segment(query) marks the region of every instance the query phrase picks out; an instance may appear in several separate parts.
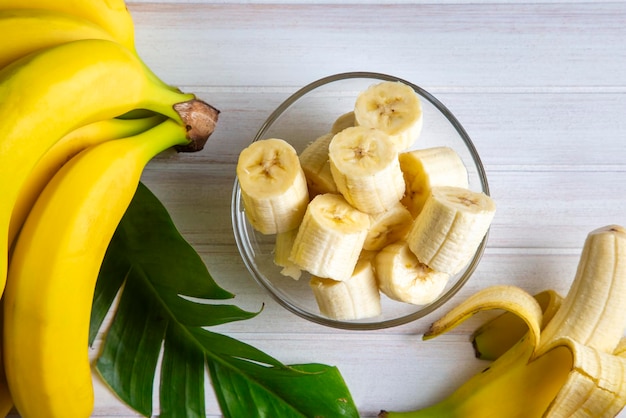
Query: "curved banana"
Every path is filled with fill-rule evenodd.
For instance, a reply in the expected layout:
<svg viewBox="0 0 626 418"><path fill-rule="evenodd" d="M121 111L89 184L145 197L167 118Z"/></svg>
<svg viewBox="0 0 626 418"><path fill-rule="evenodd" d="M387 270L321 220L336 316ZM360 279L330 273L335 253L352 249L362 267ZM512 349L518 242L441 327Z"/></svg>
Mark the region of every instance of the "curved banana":
<svg viewBox="0 0 626 418"><path fill-rule="evenodd" d="M172 120L168 120L134 137L105 142L88 148L73 158L58 171L38 198L17 239L11 261L5 294L4 349L7 381L17 410L24 417L88 417L93 407L93 392L87 344L90 312L94 289L100 266L111 237L133 196L145 166L151 158L168 148L189 143L185 128Z"/></svg>
<svg viewBox="0 0 626 418"><path fill-rule="evenodd" d="M134 29L134 22L127 8L124 0L30 0L26 1L22 0L0 0L0 10L17 9L23 9L50 10L60 12L79 17L92 22L101 27L114 37L116 41L133 51L135 50Z"/></svg>
<svg viewBox="0 0 626 418"><path fill-rule="evenodd" d="M176 92L154 82L147 76L143 65L137 57L127 49L114 42L90 39L76 41L53 47L27 56L0 70L0 131L2 135L0 147L0 258L0 295L6 278L8 246L8 232L14 205L24 183L37 161L62 137L76 128L97 121L115 117L136 108L144 108L158 112L183 124L182 116L190 106L203 104L192 95ZM218 117L217 110L207 117L208 127Z"/></svg>
<svg viewBox="0 0 626 418"><path fill-rule="evenodd" d="M120 119L114 118L95 122L76 129L63 137L57 142L42 156L26 179L17 198L13 209L9 231L9 246L12 243L37 198L47 183L60 168L65 163L73 156L89 146L109 140L122 138L138 134L150 128L163 121L163 117L159 115L137 119Z"/></svg>
<svg viewBox="0 0 626 418"><path fill-rule="evenodd" d="M476 357L485 360L494 360L499 357L521 339L528 329L527 325L519 316L512 312L505 312L480 326L472 335L471 339L474 349ZM556 291L550 289L538 293L534 295L542 310L543 314L543 320L541 326L543 330L548 323L554 316L560 307L563 299Z"/></svg>
<svg viewBox="0 0 626 418"><path fill-rule="evenodd" d="M558 298L552 298L556 312L546 325L539 304L531 295L519 289L514 293L507 292L510 287L497 286L485 289L470 297L434 323L423 338L429 338L447 331L473 313L491 306L501 305L504 298L511 297L511 306L517 304L517 308L506 310L516 315L529 326L527 334L480 373L472 377L444 400L424 409L407 412L381 412L380 417L393 418L420 418L433 417L464 418L480 417L545 418L577 417L614 418L626 405L626 366L623 311L626 304L626 259L625 255L626 230L620 226L610 225L591 232L586 239L576 276L568 294L558 307ZM535 309L521 309L523 305L532 306L534 301Z"/></svg>
<svg viewBox="0 0 626 418"><path fill-rule="evenodd" d="M47 10L10 9L8 10L0 10L0 31L3 35L0 39L0 68L4 67L17 59L36 51L63 43L81 39L104 39L113 41L114 39L111 35L99 26L89 21L73 16Z"/></svg>

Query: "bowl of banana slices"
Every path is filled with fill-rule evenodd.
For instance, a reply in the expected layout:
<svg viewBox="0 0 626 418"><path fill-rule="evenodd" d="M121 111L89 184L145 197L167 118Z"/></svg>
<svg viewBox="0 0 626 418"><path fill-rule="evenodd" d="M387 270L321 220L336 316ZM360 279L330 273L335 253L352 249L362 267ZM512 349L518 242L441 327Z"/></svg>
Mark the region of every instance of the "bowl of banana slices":
<svg viewBox="0 0 626 418"><path fill-rule="evenodd" d="M349 330L373 330L401 325L422 317L443 305L466 283L476 268L483 253L496 206L489 194L488 182L479 156L467 133L451 112L434 96L411 82L386 74L366 72L352 72L329 76L308 84L286 99L266 120L251 143L239 155L232 198L232 221L236 242L243 261L253 278L283 307L301 317L322 325Z"/></svg>

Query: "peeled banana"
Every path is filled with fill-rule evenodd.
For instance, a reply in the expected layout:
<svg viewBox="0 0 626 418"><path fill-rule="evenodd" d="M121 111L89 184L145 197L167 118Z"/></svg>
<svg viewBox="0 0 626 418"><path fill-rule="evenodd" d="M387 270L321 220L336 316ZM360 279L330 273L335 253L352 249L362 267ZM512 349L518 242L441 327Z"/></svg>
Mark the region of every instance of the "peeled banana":
<svg viewBox="0 0 626 418"><path fill-rule="evenodd" d="M86 344L94 289L100 266L111 237L134 194L144 167L153 156L168 148L190 143L187 129L171 118L154 127L129 138L108 141L91 146L70 159L52 178L38 197L17 238L8 271L8 278L4 298L4 355L7 379L14 402L21 415L28 417L88 417L93 407L93 393L88 350Z"/></svg>
<svg viewBox="0 0 626 418"><path fill-rule="evenodd" d="M378 129L388 134L398 151L406 150L416 142L422 131L423 119L421 104L419 97L413 88L404 83L397 81L383 81L368 88L358 95L354 108L354 117L357 125L367 128Z"/></svg>
<svg viewBox="0 0 626 418"><path fill-rule="evenodd" d="M467 265L486 235L495 211L495 205L489 196L469 190L467 170L460 156L450 146L410 149L421 134L423 119L420 99L413 88L401 82L382 82L371 86L357 95L353 109L338 116L328 131L307 144L296 161L292 150L287 151L289 138L278 140L282 151L279 156L274 138L257 141L241 153L237 173L247 218L252 227L263 234L275 234L274 261L282 275L299 278L306 272L314 277L310 282L321 314L334 319L363 319L364 315L378 315L376 309L357 311L353 305L354 287L342 282L361 283L349 278L362 275L362 269L354 270L358 259L368 258L372 264L379 298L381 292L391 299L405 303L424 305L432 302L444 292L451 277ZM308 201L304 200L302 173L308 190ZM432 200L426 211L422 211L428 200ZM280 221L288 224L283 227L277 226ZM276 195L270 200L270 191ZM261 219L268 218L266 226ZM257 202L250 196L255 193Z"/></svg>
<svg viewBox="0 0 626 418"><path fill-rule="evenodd" d="M307 207L293 244L289 259L301 268L316 276L323 278L329 278L340 281L349 279L352 275L362 249L370 223L369 216L353 207L341 196L336 194L325 194L316 196Z"/></svg>
<svg viewBox="0 0 626 418"><path fill-rule="evenodd" d="M419 261L415 255L409 248L407 242L400 241L388 245L377 253L374 264L380 290L391 299L417 305L425 305L437 299L443 292L450 278L449 274L434 270Z"/></svg>
<svg viewBox="0 0 626 418"><path fill-rule="evenodd" d="M337 188L330 169L329 152L329 145L334 135L332 133L328 133L317 138L304 149L299 155L300 163L305 174L306 180L308 185L310 197L313 197L318 194L331 193L338 193Z"/></svg>
<svg viewBox="0 0 626 418"><path fill-rule="evenodd" d="M381 307L380 294L371 260L367 258L360 258L357 263L350 278L340 281L326 278L312 277L309 283L322 314L329 318L337 320L356 320L373 317L381 314Z"/></svg>
<svg viewBox="0 0 626 418"><path fill-rule="evenodd" d="M467 265L487 233L495 213L496 207L492 198L481 192L475 192L459 187L442 186L433 188L420 214L412 226L407 238L408 245L419 261L425 264L434 270L447 273L452 275L458 273L463 267Z"/></svg>
<svg viewBox="0 0 626 418"><path fill-rule="evenodd" d="M309 199L307 184L304 172L300 164L296 150L283 139L271 138L254 142L240 153L236 170L240 185L246 216L255 229L264 234L274 234L288 231L297 228L303 218Z"/></svg>
<svg viewBox="0 0 626 418"><path fill-rule="evenodd" d="M622 317L626 302L626 279L624 241L626 229L617 225L609 225L590 232L585 241L574 280L566 297L562 299L552 291L543 292L533 297L522 289L514 286L494 286L483 289L458 305L432 324L423 337L428 339L446 332L477 312L487 309L506 309L507 313L480 327L473 336L475 344L492 346L495 360L484 370L467 381L441 402L419 410L404 412L381 412L379 416L390 418L448 417L455 418L487 417L540 418L568 417L613 418L626 406L626 359L623 355L625 323ZM502 325L506 323L511 324L511 315L517 316L521 322L514 322L515 332L521 338L513 344L509 338L500 339L495 333L507 332Z"/></svg>
<svg viewBox="0 0 626 418"><path fill-rule="evenodd" d="M358 126L345 129L334 136L329 145L329 156L331 173L338 190L350 204L362 212L373 214L384 211L390 208L402 198L405 188L404 180L398 159L398 152L387 134L378 130Z"/></svg>
<svg viewBox="0 0 626 418"><path fill-rule="evenodd" d="M414 217L419 214L430 194L432 188L438 186L453 186L467 189L469 187L467 170L461 158L455 150L449 147L443 146L406 151L399 154L400 166L404 176L406 187L406 191L402 201Z"/></svg>

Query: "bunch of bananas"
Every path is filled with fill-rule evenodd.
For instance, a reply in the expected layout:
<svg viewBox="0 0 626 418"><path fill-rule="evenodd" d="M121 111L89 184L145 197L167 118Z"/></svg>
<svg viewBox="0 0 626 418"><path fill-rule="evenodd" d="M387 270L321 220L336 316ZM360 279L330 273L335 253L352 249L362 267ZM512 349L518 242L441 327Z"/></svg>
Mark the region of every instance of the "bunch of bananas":
<svg viewBox="0 0 626 418"><path fill-rule="evenodd" d="M488 287L474 294L433 323L423 338L428 339L446 332L477 312L488 309L503 309L507 312L482 325L474 334L472 340L478 358L494 361L484 370L471 378L438 404L419 410L407 412L381 412L380 418L465 418L469 417L546 418L564 417L613 418L626 406L626 338L624 332L626 325L626 229L617 225L609 225L590 232L584 244L576 275L568 293L564 298L550 289L533 296L516 286L506 285Z"/></svg>
<svg viewBox="0 0 626 418"><path fill-rule="evenodd" d="M215 127L219 111L206 103L163 82L140 59L135 49L133 21L123 0L0 0L0 152L0 294L3 302L0 374L0 417L4 417L14 405L23 417L88 417L93 409L93 392L87 344L90 312L96 278L109 241L133 196L145 165L157 154L172 147L182 151L196 151L202 148Z"/></svg>

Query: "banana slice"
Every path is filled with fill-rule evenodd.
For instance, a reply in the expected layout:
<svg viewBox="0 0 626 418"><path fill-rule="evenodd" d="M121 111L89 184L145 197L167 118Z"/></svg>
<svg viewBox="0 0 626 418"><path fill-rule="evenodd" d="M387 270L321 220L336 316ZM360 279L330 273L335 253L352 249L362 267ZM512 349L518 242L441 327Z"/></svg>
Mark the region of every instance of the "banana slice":
<svg viewBox="0 0 626 418"><path fill-rule="evenodd" d="M363 246L364 250L373 251L377 251L394 242L405 239L410 229L414 219L408 209L398 201L393 207L385 211L370 216L370 227L365 242Z"/></svg>
<svg viewBox="0 0 626 418"><path fill-rule="evenodd" d="M350 111L341 115L336 119L331 128L331 133L336 134L349 127L357 126L356 125L355 115L354 111Z"/></svg>
<svg viewBox="0 0 626 418"><path fill-rule="evenodd" d="M375 257L374 264L377 279L380 291L393 300L419 305L427 304L435 300L441 295L445 288L450 276L445 273L435 271L419 261L409 248L406 242L398 241L383 248Z"/></svg>
<svg viewBox="0 0 626 418"><path fill-rule="evenodd" d="M313 276L309 284L312 289L321 314L329 318L337 320L356 320L374 317L382 313L380 295L371 261L367 259L359 259L352 275L348 280L340 281Z"/></svg>
<svg viewBox="0 0 626 418"><path fill-rule="evenodd" d="M309 190L310 198L319 194L330 193L337 193L337 189L330 170L329 155L329 145L334 135L329 133L319 137L307 146L301 153L299 157L302 168L305 174Z"/></svg>
<svg viewBox="0 0 626 418"><path fill-rule="evenodd" d="M368 215L359 211L346 202L342 196L337 194L326 194L316 196L309 204L293 244L289 259L303 269L315 276L340 280L346 280L351 277L363 246L370 223Z"/></svg>
<svg viewBox="0 0 626 418"><path fill-rule="evenodd" d="M358 126L344 129L333 137L329 146L329 155L331 172L337 188L347 201L361 211L372 214L384 211L390 208L403 197L405 189L404 178L401 171L397 151L388 136L383 131Z"/></svg>
<svg viewBox="0 0 626 418"><path fill-rule="evenodd" d="M309 200L306 179L295 150L292 146L282 139L271 138L254 142L242 151L239 156L236 172L240 185L246 216L254 228L263 234L274 234L297 228L301 221Z"/></svg>
<svg viewBox="0 0 626 418"><path fill-rule="evenodd" d="M289 257L298 229L293 229L288 231L276 234L276 237L274 249L274 262L277 266L282 267L280 274L290 277L298 281L302 274L302 272L299 266L289 260Z"/></svg>
<svg viewBox="0 0 626 418"><path fill-rule="evenodd" d="M416 219L408 235L407 240L409 247L419 260L434 270L451 274L457 274L471 259L487 232L495 213L496 207L494 201L485 194L458 187L442 186L432 188L431 193L420 214Z"/></svg>
<svg viewBox="0 0 626 418"><path fill-rule="evenodd" d="M414 217L418 215L430 193L431 187L444 186L452 186L464 188L468 188L468 175L466 167L457 152L449 147L442 146L403 152L398 155L400 166L404 176L406 187L406 191L402 201Z"/></svg>
<svg viewBox="0 0 626 418"><path fill-rule="evenodd" d="M413 145L421 133L423 124L423 119L421 102L416 92L409 86L401 82L385 81L371 86L358 95L355 103L354 112L357 125L381 130L387 133L400 151L407 149Z"/></svg>

